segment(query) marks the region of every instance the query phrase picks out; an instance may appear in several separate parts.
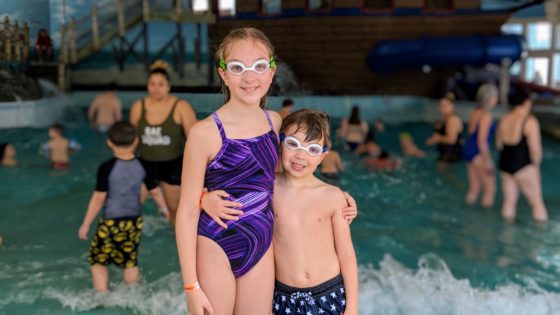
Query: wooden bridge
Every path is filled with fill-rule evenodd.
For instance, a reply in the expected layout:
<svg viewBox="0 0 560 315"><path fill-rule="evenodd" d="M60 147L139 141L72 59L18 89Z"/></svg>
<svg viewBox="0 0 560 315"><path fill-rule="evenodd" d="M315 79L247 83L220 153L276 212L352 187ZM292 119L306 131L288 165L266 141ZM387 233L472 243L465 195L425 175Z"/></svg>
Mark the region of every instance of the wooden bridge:
<svg viewBox="0 0 560 315"><path fill-rule="evenodd" d="M58 85L63 90L68 89L70 65L75 64L95 53L108 43L113 43L113 53L121 71L125 69L125 62L128 57L134 57L145 65L146 70L153 61L160 58L166 51L171 50L173 58L173 66L180 76L184 76L185 41L181 23L195 23L197 27L197 34L195 40L195 58L198 69L201 61L201 24L214 24L216 20L215 10L212 6L216 1L208 1L208 9L203 12L193 12L191 0L186 1L186 6L182 0L171 0L166 4L162 4L162 1L148 0L115 0L102 6L94 5L90 14L71 19L70 24L61 26L61 34L60 53L58 63ZM161 48L154 58L149 59L148 50L148 43L147 24L155 21L174 22L177 26L173 37ZM141 32L132 40L125 38L128 31L139 25L143 28ZM137 52L137 46L142 43L141 52ZM209 70L209 81L213 79ZM117 38L118 45L114 43Z"/></svg>

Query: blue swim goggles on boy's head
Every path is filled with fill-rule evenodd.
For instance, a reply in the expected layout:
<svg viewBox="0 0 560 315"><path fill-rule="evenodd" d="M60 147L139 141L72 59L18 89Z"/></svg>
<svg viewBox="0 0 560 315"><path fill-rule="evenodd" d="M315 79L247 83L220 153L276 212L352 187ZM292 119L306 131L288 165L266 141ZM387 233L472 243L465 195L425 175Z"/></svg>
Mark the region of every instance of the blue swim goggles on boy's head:
<svg viewBox="0 0 560 315"><path fill-rule="evenodd" d="M235 75L241 75L247 71L252 71L258 74L263 74L271 68L276 67L276 62L273 56L270 60L262 59L257 60L251 67L247 67L242 63L238 61L232 61L227 63L221 58L218 65L222 70L226 70L231 73Z"/></svg>
<svg viewBox="0 0 560 315"><path fill-rule="evenodd" d="M318 156L328 151L327 146L322 146L318 144L311 144L305 147L301 143L296 137L292 136L288 136L286 137L284 133L280 133L280 141L283 142L284 146L290 150L294 150L293 151L301 149L306 151L310 156Z"/></svg>

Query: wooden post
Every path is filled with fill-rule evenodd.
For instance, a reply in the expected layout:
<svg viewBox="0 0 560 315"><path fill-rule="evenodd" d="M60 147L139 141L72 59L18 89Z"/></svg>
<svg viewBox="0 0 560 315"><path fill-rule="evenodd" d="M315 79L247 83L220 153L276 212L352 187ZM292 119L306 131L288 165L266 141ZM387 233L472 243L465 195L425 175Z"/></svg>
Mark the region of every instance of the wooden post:
<svg viewBox="0 0 560 315"><path fill-rule="evenodd" d="M178 24L181 20L183 11L182 5L182 1L180 0L175 0L175 15L176 21Z"/></svg>
<svg viewBox="0 0 560 315"><path fill-rule="evenodd" d="M143 0L143 22L145 23L149 22L149 0Z"/></svg>
<svg viewBox="0 0 560 315"><path fill-rule="evenodd" d="M98 9L96 4L95 3L92 9L92 38L93 42L92 43L94 51L99 49L99 28L98 13Z"/></svg>
<svg viewBox="0 0 560 315"><path fill-rule="evenodd" d="M501 103L501 105L506 106L508 105L508 99L510 80L509 70L511 63L511 59L507 58L503 58L501 62L500 73L499 92L499 96Z"/></svg>
<svg viewBox="0 0 560 315"><path fill-rule="evenodd" d="M71 19L69 33L69 41L70 55L70 59L71 63L76 63L77 61L77 47L76 41L77 41L76 37L75 24L75 20L73 16Z"/></svg>
<svg viewBox="0 0 560 315"><path fill-rule="evenodd" d="M11 49L12 51L11 44L11 32L10 27L9 18L10 17L6 16L4 18L3 37L4 57L4 61L11 61Z"/></svg>
<svg viewBox="0 0 560 315"><path fill-rule="evenodd" d="M117 0L118 20L119 31L119 35L122 37L124 37L126 33L125 25L124 6L124 1L122 0Z"/></svg>
<svg viewBox="0 0 560 315"><path fill-rule="evenodd" d="M60 39L60 53L58 65L58 86L61 91L66 91L66 65L68 61L66 39L66 27L64 24L61 26Z"/></svg>
<svg viewBox="0 0 560 315"><path fill-rule="evenodd" d="M13 39L12 37L14 44L14 60L18 62L22 62L21 55L21 44L19 30L19 23L15 20L13 31Z"/></svg>
<svg viewBox="0 0 560 315"><path fill-rule="evenodd" d="M196 66L197 70L200 70L201 66L201 24L197 22L196 27L197 31L197 35L194 41L195 54L195 58Z"/></svg>
<svg viewBox="0 0 560 315"><path fill-rule="evenodd" d="M29 26L27 22L24 22L23 28L22 39L23 48L22 55L22 59L25 63L28 60L29 56L29 30Z"/></svg>

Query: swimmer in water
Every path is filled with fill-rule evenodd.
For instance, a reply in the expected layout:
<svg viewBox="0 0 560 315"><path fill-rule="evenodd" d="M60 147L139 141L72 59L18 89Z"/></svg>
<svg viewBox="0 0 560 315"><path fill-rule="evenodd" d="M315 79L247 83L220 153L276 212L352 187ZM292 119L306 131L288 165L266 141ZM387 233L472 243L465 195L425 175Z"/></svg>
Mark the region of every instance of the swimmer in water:
<svg viewBox="0 0 560 315"><path fill-rule="evenodd" d="M0 143L0 165L6 167L13 167L17 166L16 156L16 152L15 147L11 144L7 142L5 143Z"/></svg>
<svg viewBox="0 0 560 315"><path fill-rule="evenodd" d="M40 153L50 159L51 163L51 168L54 170L68 170L70 166L70 155L73 154L80 149L80 145L76 142L65 137L64 133L65 129L63 125L56 123L49 128L48 132L50 139L48 142L41 146Z"/></svg>

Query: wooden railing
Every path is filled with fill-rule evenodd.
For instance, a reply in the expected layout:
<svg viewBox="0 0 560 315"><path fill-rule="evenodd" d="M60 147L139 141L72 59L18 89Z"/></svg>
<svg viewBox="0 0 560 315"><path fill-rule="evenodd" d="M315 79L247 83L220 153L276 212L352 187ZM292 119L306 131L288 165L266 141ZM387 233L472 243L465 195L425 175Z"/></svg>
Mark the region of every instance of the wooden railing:
<svg viewBox="0 0 560 315"><path fill-rule="evenodd" d="M20 26L18 21L11 23L9 17L5 16L0 30L1 38L0 61L11 62L17 62L26 63L29 56L30 47L29 49L29 25L25 22Z"/></svg>
<svg viewBox="0 0 560 315"><path fill-rule="evenodd" d="M61 57L65 64L75 63L87 57L116 38L125 36L128 30L140 23L145 23L153 21L164 21L182 23L192 23L215 24L216 18L211 9L201 13L194 13L188 8L183 7L182 1L170 1L170 3L175 2L175 6L161 6L160 1L148 0L115 0L116 4L108 3L101 7L94 5L91 13L76 19L72 18L68 26L63 25L61 31Z"/></svg>
<svg viewBox="0 0 560 315"><path fill-rule="evenodd" d="M190 23L213 24L217 21L211 7L214 1L208 0L208 11L197 13L191 11L192 4L189 0L185 8L182 0L170 1L168 6L162 5L160 0L114 0L114 2L108 2L102 6L93 5L91 13L76 19L72 18L69 24L61 26L61 39L59 63L59 86L64 90L67 76L66 70L68 65L76 63L86 58L97 51L106 44L117 38L124 37L128 30L141 23L147 23L153 21L163 21L181 23Z"/></svg>

